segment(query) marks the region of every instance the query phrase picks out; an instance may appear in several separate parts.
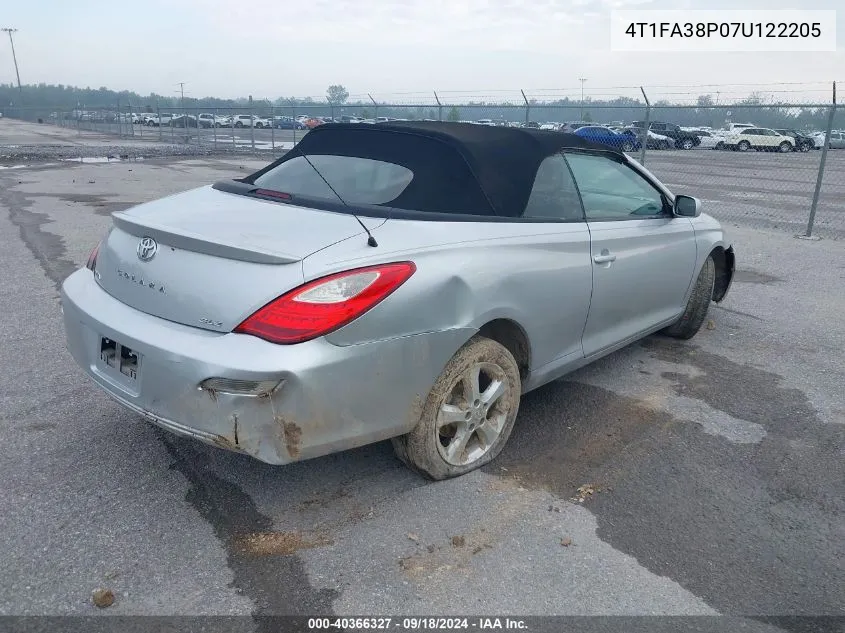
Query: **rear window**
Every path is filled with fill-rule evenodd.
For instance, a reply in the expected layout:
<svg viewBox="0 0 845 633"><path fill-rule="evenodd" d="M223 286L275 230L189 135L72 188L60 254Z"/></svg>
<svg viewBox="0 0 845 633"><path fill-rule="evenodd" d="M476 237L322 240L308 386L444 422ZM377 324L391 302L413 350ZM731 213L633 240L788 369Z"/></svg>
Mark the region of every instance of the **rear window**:
<svg viewBox="0 0 845 633"><path fill-rule="evenodd" d="M256 186L290 194L337 201L333 188L345 204L385 205L391 203L403 193L413 179L414 173L406 167L387 162L362 157L327 155L309 155L307 161L302 155L283 162L254 181Z"/></svg>

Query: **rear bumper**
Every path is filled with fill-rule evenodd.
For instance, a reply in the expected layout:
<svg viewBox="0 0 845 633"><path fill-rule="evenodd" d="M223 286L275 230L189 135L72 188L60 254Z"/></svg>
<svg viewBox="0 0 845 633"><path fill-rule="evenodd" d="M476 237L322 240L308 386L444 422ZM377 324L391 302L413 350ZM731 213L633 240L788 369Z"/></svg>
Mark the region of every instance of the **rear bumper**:
<svg viewBox="0 0 845 633"><path fill-rule="evenodd" d="M62 304L68 349L73 357L99 387L119 403L166 430L233 451L245 453L267 463L282 464L344 450L406 433L417 423L421 406L438 374L458 348L475 332L467 329L448 330L358 345L338 346L321 339L293 346L278 346L248 335L212 332L181 325L140 312L114 299L97 285L91 272L84 268L71 275L62 286ZM253 381L279 381L279 386L266 397L204 391L199 384L211 377ZM100 357L101 337L112 339L141 355L135 380L106 365Z"/></svg>

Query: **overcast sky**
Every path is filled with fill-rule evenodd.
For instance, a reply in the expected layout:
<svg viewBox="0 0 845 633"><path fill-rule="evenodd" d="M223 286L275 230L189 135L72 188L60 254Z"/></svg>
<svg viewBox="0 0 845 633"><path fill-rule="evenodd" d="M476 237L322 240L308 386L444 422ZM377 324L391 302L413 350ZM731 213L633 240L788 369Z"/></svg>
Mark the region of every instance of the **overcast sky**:
<svg viewBox="0 0 845 633"><path fill-rule="evenodd" d="M275 98L281 96L324 96L328 84L342 83L352 95L372 94L376 99L408 102L432 99L431 90L443 91L449 97L513 97L521 87L531 96L580 94L579 77L587 77L586 94L618 93L615 87L646 85L652 98L682 99L685 93L746 94L752 90L783 91L777 95L788 100L829 100L829 81L845 79L845 1L817 0L805 9L839 9L837 53L613 53L609 46L609 16L612 8L689 9L786 9L798 6L790 0L578 0L228 0L4 0L0 27L14 27L22 83L40 82L134 90L140 93L177 94L177 82L185 81L186 96ZM14 82L14 69L7 37L0 41L0 83ZM754 84L819 82L814 85L748 86ZM729 87L675 88L703 84L735 84Z"/></svg>

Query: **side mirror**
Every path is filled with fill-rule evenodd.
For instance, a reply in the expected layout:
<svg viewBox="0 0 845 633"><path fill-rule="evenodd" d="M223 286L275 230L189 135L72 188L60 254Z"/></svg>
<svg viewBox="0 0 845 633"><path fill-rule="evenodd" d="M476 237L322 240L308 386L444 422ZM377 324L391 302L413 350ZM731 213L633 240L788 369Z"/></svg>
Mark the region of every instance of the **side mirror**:
<svg viewBox="0 0 845 633"><path fill-rule="evenodd" d="M699 199L691 196L683 195L676 195L674 202L674 211L675 215L685 217L698 217L701 213L701 203Z"/></svg>

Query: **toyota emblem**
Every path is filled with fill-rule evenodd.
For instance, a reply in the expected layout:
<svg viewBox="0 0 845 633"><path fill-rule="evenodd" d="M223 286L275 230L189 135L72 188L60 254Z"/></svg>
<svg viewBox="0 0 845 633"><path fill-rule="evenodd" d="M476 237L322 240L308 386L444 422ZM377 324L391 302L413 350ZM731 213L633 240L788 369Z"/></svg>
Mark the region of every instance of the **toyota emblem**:
<svg viewBox="0 0 845 633"><path fill-rule="evenodd" d="M140 260L146 262L152 260L156 253L158 248L157 242L152 237L143 237L140 241L137 248L137 255Z"/></svg>

